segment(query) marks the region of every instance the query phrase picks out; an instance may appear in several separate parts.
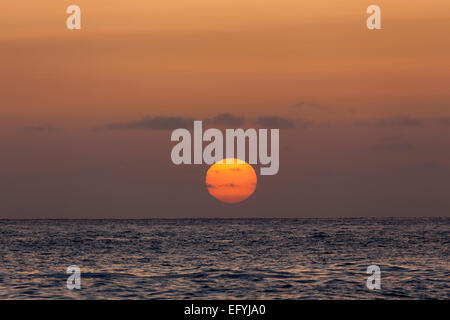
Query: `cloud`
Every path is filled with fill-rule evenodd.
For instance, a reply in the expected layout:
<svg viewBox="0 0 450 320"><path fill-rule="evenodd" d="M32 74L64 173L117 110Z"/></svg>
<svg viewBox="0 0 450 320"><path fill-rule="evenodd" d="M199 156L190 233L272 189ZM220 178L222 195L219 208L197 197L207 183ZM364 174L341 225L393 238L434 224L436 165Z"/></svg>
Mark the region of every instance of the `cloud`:
<svg viewBox="0 0 450 320"><path fill-rule="evenodd" d="M401 151L409 151L413 149L415 147L411 144L405 143L392 143L390 144L386 144L378 145L377 148L380 149L388 151L400 152Z"/></svg>
<svg viewBox="0 0 450 320"><path fill-rule="evenodd" d="M208 124L220 126L235 127L239 127L243 125L245 121L245 117L241 117L235 116L229 113L223 113L209 119L204 120Z"/></svg>
<svg viewBox="0 0 450 320"><path fill-rule="evenodd" d="M301 119L296 119L295 122L295 126L298 127L302 128L306 128L313 124L312 122L307 120Z"/></svg>
<svg viewBox="0 0 450 320"><path fill-rule="evenodd" d="M245 117L236 116L230 113L223 113L213 117L204 119L198 118L186 118L181 116L163 117L165 116L147 117L136 121L111 123L96 129L119 130L173 130L179 128L192 128L194 120L203 120L203 123L210 126L233 128L240 128L246 121ZM274 116L261 116L256 119L256 124L265 128L282 128L305 127L309 126L312 123L306 120L298 119L293 120L286 118Z"/></svg>
<svg viewBox="0 0 450 320"><path fill-rule="evenodd" d="M207 184L207 188L211 189L215 189L224 187L229 188L235 188L239 186L237 185L232 183L228 183L226 184L218 184L220 185Z"/></svg>
<svg viewBox="0 0 450 320"><path fill-rule="evenodd" d="M106 129L115 130L173 130L179 128L188 128L192 127L194 119L185 118L177 116L171 117L165 117L159 116L157 117L147 117L136 121L130 122L116 123L112 123L105 126Z"/></svg>
<svg viewBox="0 0 450 320"><path fill-rule="evenodd" d="M192 128L194 120L203 120L199 118L187 118L180 116L164 117L166 116L158 116L154 117L146 117L139 120L128 122L111 123L104 126L103 129L116 130L173 130L179 128ZM239 127L245 122L245 118L236 116L229 113L223 113L211 118L203 119L204 124L216 126L235 127Z"/></svg>
<svg viewBox="0 0 450 320"><path fill-rule="evenodd" d="M285 118L274 116L262 116L257 119L257 124L267 128L292 128L295 126L293 121L287 118Z"/></svg>
<svg viewBox="0 0 450 320"><path fill-rule="evenodd" d="M410 127L415 127L423 125L423 120L418 118L414 118L409 116L396 116L394 117L386 118L382 118L371 120L363 120L355 122L356 126L367 127L403 127L401 126Z"/></svg>
<svg viewBox="0 0 450 320"><path fill-rule="evenodd" d="M450 117L439 117L441 118L437 118L436 121L440 124L447 126L450 126Z"/></svg>

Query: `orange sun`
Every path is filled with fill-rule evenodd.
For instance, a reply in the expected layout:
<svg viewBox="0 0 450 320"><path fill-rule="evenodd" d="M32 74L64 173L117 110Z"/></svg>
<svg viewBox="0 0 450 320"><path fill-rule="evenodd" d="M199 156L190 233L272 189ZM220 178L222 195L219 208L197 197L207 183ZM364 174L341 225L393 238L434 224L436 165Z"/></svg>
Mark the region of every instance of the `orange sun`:
<svg viewBox="0 0 450 320"><path fill-rule="evenodd" d="M207 172L206 177L206 184L209 192L212 196L221 201L227 203L235 203L242 202L253 194L255 190L257 182L257 177L253 168L253 167L244 161L237 159L224 159L212 165Z"/></svg>

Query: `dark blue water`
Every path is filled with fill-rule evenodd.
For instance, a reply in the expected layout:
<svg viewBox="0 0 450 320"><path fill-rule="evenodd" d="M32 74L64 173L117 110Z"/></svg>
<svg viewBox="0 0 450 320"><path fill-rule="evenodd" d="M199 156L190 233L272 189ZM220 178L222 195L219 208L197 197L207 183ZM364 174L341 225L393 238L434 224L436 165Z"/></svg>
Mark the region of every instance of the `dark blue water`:
<svg viewBox="0 0 450 320"><path fill-rule="evenodd" d="M429 219L314 219L186 220L0 220L0 298L15 299L25 298L32 299L62 298L91 299L290 299L405 299L450 299L449 262L450 218ZM81 289L72 291L66 288L66 267L77 264L81 269ZM381 267L381 289L373 291L366 287L367 267L374 264Z"/></svg>

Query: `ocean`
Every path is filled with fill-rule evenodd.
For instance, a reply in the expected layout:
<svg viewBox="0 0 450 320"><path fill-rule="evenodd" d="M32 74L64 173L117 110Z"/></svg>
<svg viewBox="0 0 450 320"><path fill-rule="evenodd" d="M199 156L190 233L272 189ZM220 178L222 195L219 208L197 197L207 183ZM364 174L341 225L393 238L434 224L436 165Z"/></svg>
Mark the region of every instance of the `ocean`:
<svg viewBox="0 0 450 320"><path fill-rule="evenodd" d="M0 220L0 299L450 299L449 262L450 218L357 219L181 219L169 220L159 219L137 220ZM380 269L381 289L369 290L366 285L369 275L366 268L376 264ZM79 266L81 289L67 289L67 268L72 265Z"/></svg>

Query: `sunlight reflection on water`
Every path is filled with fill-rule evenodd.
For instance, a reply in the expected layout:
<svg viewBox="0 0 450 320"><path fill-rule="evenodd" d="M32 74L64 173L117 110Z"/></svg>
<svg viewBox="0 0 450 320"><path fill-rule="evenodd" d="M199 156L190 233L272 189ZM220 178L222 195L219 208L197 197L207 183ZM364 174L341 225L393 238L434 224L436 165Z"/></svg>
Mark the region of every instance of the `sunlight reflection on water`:
<svg viewBox="0 0 450 320"><path fill-rule="evenodd" d="M429 219L297 219L202 220L0 220L0 298L7 299L29 298L152 299L233 299L311 299L434 298L449 299L449 246L450 218ZM365 286L367 277L366 268L372 264L380 265L382 273L382 291L369 291ZM71 291L66 288L66 267L74 264L81 267L82 290Z"/></svg>

